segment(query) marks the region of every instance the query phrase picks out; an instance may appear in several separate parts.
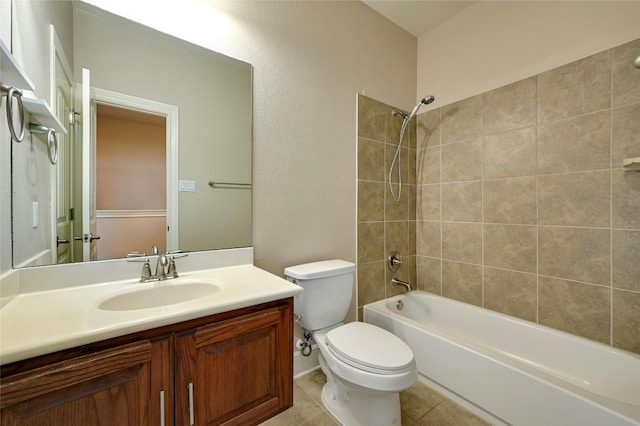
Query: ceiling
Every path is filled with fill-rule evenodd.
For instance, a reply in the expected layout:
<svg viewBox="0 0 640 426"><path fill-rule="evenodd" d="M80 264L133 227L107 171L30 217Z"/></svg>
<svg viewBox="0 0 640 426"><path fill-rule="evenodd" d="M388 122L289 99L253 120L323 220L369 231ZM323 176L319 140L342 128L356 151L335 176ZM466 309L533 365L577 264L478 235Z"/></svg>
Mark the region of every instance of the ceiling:
<svg viewBox="0 0 640 426"><path fill-rule="evenodd" d="M475 3L477 1L440 0L361 0L366 4L393 22L418 38L436 26L452 17L464 9Z"/></svg>

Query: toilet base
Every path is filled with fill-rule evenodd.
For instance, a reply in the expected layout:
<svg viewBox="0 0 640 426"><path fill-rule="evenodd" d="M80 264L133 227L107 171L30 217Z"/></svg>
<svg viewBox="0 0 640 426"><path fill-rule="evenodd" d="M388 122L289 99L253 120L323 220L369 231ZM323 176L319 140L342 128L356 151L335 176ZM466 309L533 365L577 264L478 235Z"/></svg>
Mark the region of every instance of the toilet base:
<svg viewBox="0 0 640 426"><path fill-rule="evenodd" d="M364 389L341 380L331 372L321 354L319 356L320 365L327 378L327 382L322 389L322 402L327 409L343 426L401 426L401 414L399 392L386 392Z"/></svg>

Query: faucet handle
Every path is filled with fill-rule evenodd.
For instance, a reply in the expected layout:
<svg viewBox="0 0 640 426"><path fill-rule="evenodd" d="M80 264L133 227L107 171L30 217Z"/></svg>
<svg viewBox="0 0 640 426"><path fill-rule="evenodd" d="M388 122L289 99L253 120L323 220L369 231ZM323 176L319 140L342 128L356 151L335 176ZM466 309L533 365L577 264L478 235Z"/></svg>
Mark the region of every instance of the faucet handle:
<svg viewBox="0 0 640 426"><path fill-rule="evenodd" d="M185 253L181 250L174 250L176 251L167 252L166 254L168 258L172 261L175 259L185 257L189 256L188 255L188 253Z"/></svg>
<svg viewBox="0 0 640 426"><path fill-rule="evenodd" d="M388 258L388 266L391 271L396 272L397 272L400 267L402 264L402 256L397 251L393 251Z"/></svg>
<svg viewBox="0 0 640 426"><path fill-rule="evenodd" d="M185 257L189 255L186 253L182 253L182 250L178 250L168 253L167 253L169 260L169 264L167 270L167 276L173 278L177 278L178 276L175 260L177 258Z"/></svg>
<svg viewBox="0 0 640 426"><path fill-rule="evenodd" d="M142 271L139 282L145 282L149 280L152 276L150 267L149 258L141 256L147 256L143 254L141 255L137 254L131 257L134 257L127 259L128 262L143 263Z"/></svg>
<svg viewBox="0 0 640 426"><path fill-rule="evenodd" d="M167 271L167 276L171 278L176 278L179 276L178 275L175 262L174 257L171 257L170 260Z"/></svg>
<svg viewBox="0 0 640 426"><path fill-rule="evenodd" d="M136 258L145 257L146 255L146 253L132 252L127 254L127 258Z"/></svg>
<svg viewBox="0 0 640 426"><path fill-rule="evenodd" d="M142 263L148 263L149 259L145 253L129 253L127 256L127 262Z"/></svg>
<svg viewBox="0 0 640 426"><path fill-rule="evenodd" d="M173 254L176 253L182 253L180 252L170 252L172 253L167 253L168 257L170 257L171 260L184 257L187 257L188 255L187 253L177 254Z"/></svg>
<svg viewBox="0 0 640 426"><path fill-rule="evenodd" d="M152 276L149 260L148 257L143 265L141 276L139 281L141 282L145 282L150 279Z"/></svg>

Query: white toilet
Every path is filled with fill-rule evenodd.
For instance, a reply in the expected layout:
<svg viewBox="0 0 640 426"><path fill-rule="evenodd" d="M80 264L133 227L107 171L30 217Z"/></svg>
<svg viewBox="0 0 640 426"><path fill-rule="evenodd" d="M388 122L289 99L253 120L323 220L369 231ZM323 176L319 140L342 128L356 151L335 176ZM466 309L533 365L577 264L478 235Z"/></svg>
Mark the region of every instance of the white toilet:
<svg viewBox="0 0 640 426"><path fill-rule="evenodd" d="M374 426L401 425L401 418L399 392L413 385L418 378L412 351L402 340L384 329L362 322L342 324L351 302L355 264L341 260L330 260L289 267L283 271L288 280L304 288L304 292L294 298L294 311L301 317L300 322L304 329L311 332L320 349L319 363L328 380L322 391L322 399L325 406L344 426Z"/></svg>

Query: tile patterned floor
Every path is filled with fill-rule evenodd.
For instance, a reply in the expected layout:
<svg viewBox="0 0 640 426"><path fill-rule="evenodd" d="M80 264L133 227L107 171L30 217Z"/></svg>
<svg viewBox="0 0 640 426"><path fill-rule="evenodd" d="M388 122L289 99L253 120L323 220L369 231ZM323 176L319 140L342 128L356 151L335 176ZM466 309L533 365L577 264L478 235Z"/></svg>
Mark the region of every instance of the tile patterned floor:
<svg viewBox="0 0 640 426"><path fill-rule="evenodd" d="M490 424L437 392L421 383L417 383L401 393L402 426L486 426ZM296 380L294 384L294 406L288 410L262 424L262 426L339 426L338 422L325 410L321 400L321 390L326 381L324 374L318 369Z"/></svg>

